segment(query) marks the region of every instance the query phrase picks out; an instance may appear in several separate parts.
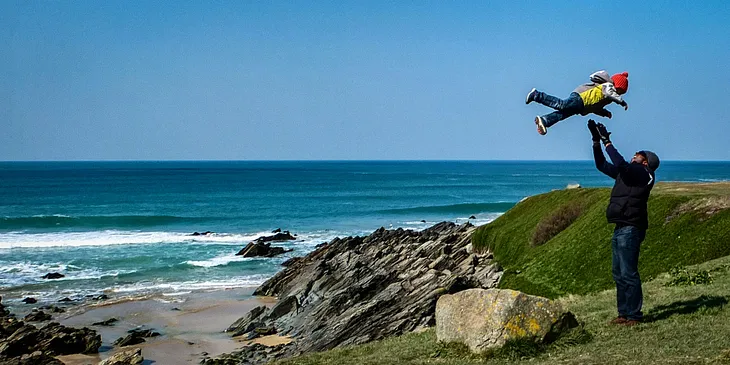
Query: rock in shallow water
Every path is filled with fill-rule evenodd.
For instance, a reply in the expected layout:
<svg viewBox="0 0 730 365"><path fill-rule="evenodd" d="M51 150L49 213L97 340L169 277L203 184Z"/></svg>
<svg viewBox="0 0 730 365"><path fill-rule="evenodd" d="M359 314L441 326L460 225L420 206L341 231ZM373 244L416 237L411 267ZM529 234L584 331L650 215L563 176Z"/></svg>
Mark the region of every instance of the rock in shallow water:
<svg viewBox="0 0 730 365"><path fill-rule="evenodd" d="M42 279L57 279L64 278L65 276L65 275L55 272L53 273L48 273L43 276Z"/></svg>

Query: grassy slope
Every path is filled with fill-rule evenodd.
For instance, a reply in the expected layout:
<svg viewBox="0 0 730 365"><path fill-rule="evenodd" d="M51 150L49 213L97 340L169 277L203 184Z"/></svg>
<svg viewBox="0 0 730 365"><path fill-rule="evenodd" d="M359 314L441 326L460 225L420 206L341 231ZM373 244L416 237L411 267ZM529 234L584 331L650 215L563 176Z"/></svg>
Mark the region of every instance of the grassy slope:
<svg viewBox="0 0 730 365"><path fill-rule="evenodd" d="M530 197L490 224L481 227L473 237L475 248L493 251L496 260L506 269L500 287L514 289L529 293L553 298L568 294L584 294L613 287L613 282L610 274L611 260L610 242L613 226L606 222L604 213L610 193L608 189L577 189L557 191ZM649 279L677 265L696 264L730 254L730 208L709 216L703 211L688 211L673 218L667 224L667 217L674 215L682 204L697 199L730 195L730 184L693 184L667 183L656 186L649 203L650 226L646 239L642 244L640 258L640 272L643 278ZM556 211L562 205L578 202L587 205L587 211L570 226L542 246L534 247L530 246L530 239L540 219Z"/></svg>
<svg viewBox="0 0 730 365"><path fill-rule="evenodd" d="M583 296L566 296L559 300L585 324L586 328L594 337L590 343L571 346L556 346L532 359L481 358L441 346L436 341L434 329L430 329L422 333L415 333L362 345L307 355L279 362L280 365L354 364L432 364L455 365L490 364L619 364L689 364L730 363L730 303L730 256L699 265L703 269L710 270L714 280L712 284L678 287L663 286L671 278L665 273L644 285L647 322L631 328L607 325L608 321L615 316L615 290L608 290Z"/></svg>

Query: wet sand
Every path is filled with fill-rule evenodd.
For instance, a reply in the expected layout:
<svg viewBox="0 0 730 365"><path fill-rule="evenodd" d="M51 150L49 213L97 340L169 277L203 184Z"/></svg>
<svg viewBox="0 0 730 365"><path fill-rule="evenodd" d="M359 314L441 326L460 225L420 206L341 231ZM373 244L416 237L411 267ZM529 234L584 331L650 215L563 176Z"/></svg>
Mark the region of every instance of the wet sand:
<svg viewBox="0 0 730 365"><path fill-rule="evenodd" d="M68 365L95 364L118 351L140 347L146 364L164 365L187 364L196 364L206 355L212 357L238 349L245 344L223 332L226 328L253 308L260 305L273 305L276 301L272 298L251 297L254 288L228 290L207 292L196 292L173 296L162 295L131 300L111 301L97 305L82 307L64 317L59 316L56 320L67 326L76 327L89 327L101 334L103 343L99 354L94 356L79 355L61 356L60 360ZM122 348L113 347L112 343L119 338L127 335L127 331L136 328L153 329L163 335L147 339L146 343ZM119 320L112 326L91 326L92 323L103 321L113 317Z"/></svg>

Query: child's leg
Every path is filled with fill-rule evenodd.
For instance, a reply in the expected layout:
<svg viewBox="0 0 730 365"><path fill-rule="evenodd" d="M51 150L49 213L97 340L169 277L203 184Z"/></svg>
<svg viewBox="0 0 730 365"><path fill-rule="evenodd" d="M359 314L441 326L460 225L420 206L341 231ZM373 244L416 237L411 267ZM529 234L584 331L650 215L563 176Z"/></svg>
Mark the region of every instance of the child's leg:
<svg viewBox="0 0 730 365"><path fill-rule="evenodd" d="M559 111L557 111L541 116L542 120L543 118L543 123L546 128L548 128L560 121L561 121L569 117L574 114L570 114Z"/></svg>
<svg viewBox="0 0 730 365"><path fill-rule="evenodd" d="M534 101L535 101L543 105L547 106L556 110L562 110L566 108L570 99L566 99L564 100L559 98L540 91L536 91L534 97Z"/></svg>
<svg viewBox="0 0 730 365"><path fill-rule="evenodd" d="M562 104L560 105L561 109L549 114L542 116L544 126L548 128L556 123L569 117L578 114L582 112L584 108L582 99L580 97L577 93L572 93L566 100L561 100Z"/></svg>

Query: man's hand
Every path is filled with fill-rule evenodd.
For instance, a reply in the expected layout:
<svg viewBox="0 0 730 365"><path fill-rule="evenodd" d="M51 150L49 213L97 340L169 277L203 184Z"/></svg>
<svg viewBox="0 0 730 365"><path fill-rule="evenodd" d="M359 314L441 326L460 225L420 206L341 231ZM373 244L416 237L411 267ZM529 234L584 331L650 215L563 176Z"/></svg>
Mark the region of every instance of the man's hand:
<svg viewBox="0 0 730 365"><path fill-rule="evenodd" d="M602 123L598 123L596 126L599 136L600 139L604 145L607 145L612 142L610 140L610 136L611 132L607 131L606 127Z"/></svg>
<svg viewBox="0 0 730 365"><path fill-rule="evenodd" d="M623 109L626 110L628 109L628 104L624 101L623 105L621 105L625 108Z"/></svg>
<svg viewBox="0 0 730 365"><path fill-rule="evenodd" d="M601 140L601 137L599 131L598 131L596 122L592 119L591 118L588 122L588 128L592 136L592 141L597 142Z"/></svg>
<svg viewBox="0 0 730 365"><path fill-rule="evenodd" d="M612 118L612 113L610 111L606 111L606 117L610 119Z"/></svg>

